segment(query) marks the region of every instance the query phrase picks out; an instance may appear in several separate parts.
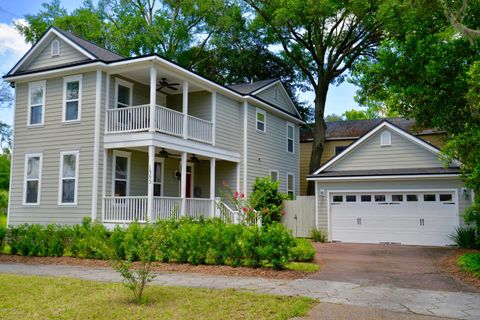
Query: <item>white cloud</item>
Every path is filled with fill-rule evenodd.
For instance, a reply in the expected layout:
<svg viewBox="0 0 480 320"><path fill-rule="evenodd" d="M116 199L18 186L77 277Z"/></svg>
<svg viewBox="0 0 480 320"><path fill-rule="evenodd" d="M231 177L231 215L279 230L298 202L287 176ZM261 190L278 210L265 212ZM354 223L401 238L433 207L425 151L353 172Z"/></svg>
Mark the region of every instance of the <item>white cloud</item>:
<svg viewBox="0 0 480 320"><path fill-rule="evenodd" d="M27 22L23 19L12 21L12 24L0 23L0 71L4 73L10 69L28 50L31 46L25 42L23 38L20 34L14 27L14 22L18 22L24 24Z"/></svg>

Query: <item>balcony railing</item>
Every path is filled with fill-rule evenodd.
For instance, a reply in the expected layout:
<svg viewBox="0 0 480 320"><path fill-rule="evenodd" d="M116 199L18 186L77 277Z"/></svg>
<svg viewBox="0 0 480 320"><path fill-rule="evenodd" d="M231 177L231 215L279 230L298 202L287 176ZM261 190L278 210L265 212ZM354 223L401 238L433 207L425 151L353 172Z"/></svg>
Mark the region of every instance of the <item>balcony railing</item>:
<svg viewBox="0 0 480 320"><path fill-rule="evenodd" d="M104 197L104 210L103 221L113 223L127 223L135 221L142 222L147 222L148 200L148 196L137 196L135 197Z"/></svg>
<svg viewBox="0 0 480 320"><path fill-rule="evenodd" d="M186 115L180 112L161 106L156 105L155 112L154 130L162 133L180 137L185 137L192 140L211 144L213 140L213 123L190 115ZM122 133L148 131L150 130L150 105L141 105L122 108L107 109L106 118L106 133ZM184 120L187 116L186 127Z"/></svg>

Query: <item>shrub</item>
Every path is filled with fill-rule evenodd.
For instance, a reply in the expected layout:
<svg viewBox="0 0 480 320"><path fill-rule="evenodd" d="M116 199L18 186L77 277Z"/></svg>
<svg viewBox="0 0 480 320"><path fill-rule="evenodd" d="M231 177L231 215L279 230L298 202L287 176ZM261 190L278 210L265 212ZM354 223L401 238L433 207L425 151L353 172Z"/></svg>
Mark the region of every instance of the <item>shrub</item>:
<svg viewBox="0 0 480 320"><path fill-rule="evenodd" d="M480 204L478 198L478 196L476 196L475 203L472 207L468 208L465 212L464 217L465 223L473 225L476 229L476 246L480 248Z"/></svg>
<svg viewBox="0 0 480 320"><path fill-rule="evenodd" d="M313 261L316 251L312 244L311 243L308 239L302 239L299 238L295 239L295 246L291 247L290 252L290 256L289 254L290 261L301 262L308 262Z"/></svg>
<svg viewBox="0 0 480 320"><path fill-rule="evenodd" d="M467 253L459 258L457 262L457 265L463 270L472 274L476 277L480 278L480 253Z"/></svg>
<svg viewBox="0 0 480 320"><path fill-rule="evenodd" d="M274 269L283 269L288 260L290 249L294 244L294 239L282 224L276 223L272 223L262 228L261 236L261 247L259 248L259 252L262 259L272 265Z"/></svg>
<svg viewBox="0 0 480 320"><path fill-rule="evenodd" d="M460 226L456 227L455 231L451 236L451 238L455 243L458 247L468 249L474 249L477 247L476 236L476 231L474 227L470 226Z"/></svg>
<svg viewBox="0 0 480 320"><path fill-rule="evenodd" d="M91 221L91 218L84 218L82 224L73 226L72 237L72 242L70 248L71 255L79 258L102 259L108 259L111 255L111 247L107 246L108 230L102 225Z"/></svg>
<svg viewBox="0 0 480 320"><path fill-rule="evenodd" d="M253 186L253 190L250 196L250 202L254 209L261 213L262 217L262 224L268 224L274 222L280 222L281 218L284 214L283 210L283 200L287 199L288 195L283 194L278 191L279 185L279 181L273 181L268 177L257 177Z"/></svg>
<svg viewBox="0 0 480 320"><path fill-rule="evenodd" d="M319 230L315 228L312 228L310 234L310 235L313 240L313 241L318 242L324 243L327 242L328 238L328 234L326 230L321 229Z"/></svg>
<svg viewBox="0 0 480 320"><path fill-rule="evenodd" d="M0 253L2 253L4 248L4 244L7 231L6 227L1 225L0 226Z"/></svg>

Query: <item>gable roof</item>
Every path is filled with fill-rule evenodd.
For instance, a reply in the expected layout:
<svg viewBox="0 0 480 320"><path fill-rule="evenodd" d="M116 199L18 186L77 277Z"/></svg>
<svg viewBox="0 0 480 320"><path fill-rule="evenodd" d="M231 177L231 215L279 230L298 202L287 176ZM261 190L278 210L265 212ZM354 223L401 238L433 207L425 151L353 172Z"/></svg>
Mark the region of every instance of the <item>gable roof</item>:
<svg viewBox="0 0 480 320"><path fill-rule="evenodd" d="M436 155L438 155L440 151L438 148L411 134L397 126L384 119L379 124L353 143L340 153L328 161L316 171L312 175L317 175L324 171L330 167L335 163L346 156L351 152L357 148L365 141L384 128L388 128L410 141L431 152Z"/></svg>
<svg viewBox="0 0 480 320"><path fill-rule="evenodd" d="M394 118L383 118L359 120L350 120L326 122L326 130L325 135L327 140L342 139L356 139L362 136L371 130L380 123L385 120L407 132L416 135L421 135L441 133L441 131L431 128L417 128L414 120L398 117ZM300 141L304 142L313 141L313 128L302 128L300 134Z"/></svg>
<svg viewBox="0 0 480 320"><path fill-rule="evenodd" d="M233 90L241 94L252 94L256 91L269 85L269 84L273 84L274 82L281 81L277 78L273 78L275 79L270 79L258 81L247 83L242 83L230 85L227 86L228 88Z"/></svg>

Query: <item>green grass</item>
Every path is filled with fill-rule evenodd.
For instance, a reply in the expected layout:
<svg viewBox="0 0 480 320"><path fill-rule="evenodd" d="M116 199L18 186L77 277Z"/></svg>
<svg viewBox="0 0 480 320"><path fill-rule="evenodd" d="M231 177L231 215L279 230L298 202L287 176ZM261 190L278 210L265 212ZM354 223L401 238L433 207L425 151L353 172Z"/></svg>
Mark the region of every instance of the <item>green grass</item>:
<svg viewBox="0 0 480 320"><path fill-rule="evenodd" d="M5 214L1 213L0 214L0 228L1 226L6 227L7 221L7 216Z"/></svg>
<svg viewBox="0 0 480 320"><path fill-rule="evenodd" d="M145 292L149 302L145 305L139 305L132 302L130 292L120 283L108 283L56 277L25 276L0 274L0 319L156 319L286 319L305 315L315 303L314 299L295 297L286 297L235 291L236 290L214 290L173 287L149 286Z"/></svg>
<svg viewBox="0 0 480 320"><path fill-rule="evenodd" d="M315 272L319 270L320 266L314 263L300 262L290 262L286 265L286 269L295 271L310 272Z"/></svg>
<svg viewBox="0 0 480 320"><path fill-rule="evenodd" d="M478 278L480 278L480 253L468 253L463 255L457 260L457 264L462 270L467 272L473 275Z"/></svg>

